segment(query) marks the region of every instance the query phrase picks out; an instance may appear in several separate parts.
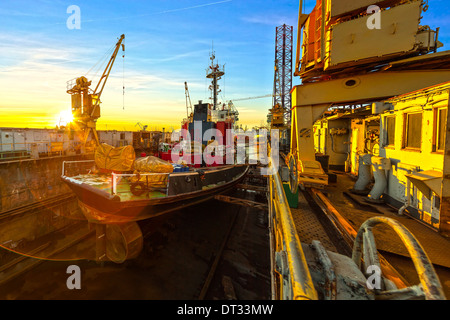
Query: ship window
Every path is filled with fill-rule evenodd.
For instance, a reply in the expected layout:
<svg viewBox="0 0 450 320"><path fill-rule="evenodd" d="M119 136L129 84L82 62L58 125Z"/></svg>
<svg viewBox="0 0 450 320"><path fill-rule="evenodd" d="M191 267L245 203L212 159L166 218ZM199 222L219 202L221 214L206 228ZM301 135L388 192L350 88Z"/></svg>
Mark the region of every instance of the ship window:
<svg viewBox="0 0 450 320"><path fill-rule="evenodd" d="M394 146L395 142L395 116L385 117L385 138L384 145L387 146Z"/></svg>
<svg viewBox="0 0 450 320"><path fill-rule="evenodd" d="M434 116L434 121L435 125L434 130L433 147L433 151L442 151L445 149L446 127L447 114L447 110L446 108L443 108L439 109L435 109Z"/></svg>
<svg viewBox="0 0 450 320"><path fill-rule="evenodd" d="M439 209L440 207L440 203L441 201L440 196L439 196L435 194L434 195L434 207Z"/></svg>
<svg viewBox="0 0 450 320"><path fill-rule="evenodd" d="M405 115L404 136L403 147L408 148L421 149L422 127L422 113L411 113Z"/></svg>

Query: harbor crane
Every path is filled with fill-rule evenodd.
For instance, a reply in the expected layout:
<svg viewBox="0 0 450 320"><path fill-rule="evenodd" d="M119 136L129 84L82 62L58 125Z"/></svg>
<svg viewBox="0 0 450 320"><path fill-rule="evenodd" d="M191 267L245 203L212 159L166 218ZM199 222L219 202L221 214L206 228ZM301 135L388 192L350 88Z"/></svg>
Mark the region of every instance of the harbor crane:
<svg viewBox="0 0 450 320"><path fill-rule="evenodd" d="M186 106L187 118L188 120L193 113L193 110L191 101L188 86L186 81L185 83L185 88L186 102Z"/></svg>
<svg viewBox="0 0 450 320"><path fill-rule="evenodd" d="M145 125L141 124L143 123L137 122L135 126L135 127L138 126L140 127L141 131L146 131L146 130L148 127L148 125Z"/></svg>
<svg viewBox="0 0 450 320"><path fill-rule="evenodd" d="M121 46L124 53L125 47L123 43L126 35L122 34L116 43L114 51L99 81L94 90L90 88L92 82L83 76L67 81L67 92L71 95L73 119L77 129L83 132L82 140L85 148L91 133L91 131L94 138L94 142L97 147L100 143L96 129L96 123L100 115L101 96L120 48Z"/></svg>

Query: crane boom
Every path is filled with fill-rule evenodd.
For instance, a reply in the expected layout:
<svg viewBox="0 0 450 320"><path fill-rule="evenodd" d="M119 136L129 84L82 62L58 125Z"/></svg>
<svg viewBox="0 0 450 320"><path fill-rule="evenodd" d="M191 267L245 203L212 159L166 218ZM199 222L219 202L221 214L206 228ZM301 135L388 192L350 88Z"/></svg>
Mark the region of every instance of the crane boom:
<svg viewBox="0 0 450 320"><path fill-rule="evenodd" d="M185 87L186 103L187 119L189 119L190 115L191 114L193 113L192 106L192 105L188 88L187 82L185 82ZM189 114L189 110L190 108L190 112ZM189 105L188 103L189 101Z"/></svg>
<svg viewBox="0 0 450 320"><path fill-rule="evenodd" d="M122 43L125 37L123 33L116 44L115 49L102 75L94 91L94 93L97 97L96 103L93 108L91 116L93 116L95 112L97 107L100 103L100 97L102 93L111 70L114 63L120 47L122 44L122 51L125 51L124 45ZM98 91L99 89L100 87L100 91Z"/></svg>

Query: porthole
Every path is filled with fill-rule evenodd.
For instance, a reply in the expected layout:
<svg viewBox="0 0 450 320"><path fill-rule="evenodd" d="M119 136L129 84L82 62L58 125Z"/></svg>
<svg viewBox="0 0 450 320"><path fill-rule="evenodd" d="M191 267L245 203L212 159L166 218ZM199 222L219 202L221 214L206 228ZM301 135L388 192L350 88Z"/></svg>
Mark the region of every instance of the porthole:
<svg viewBox="0 0 450 320"><path fill-rule="evenodd" d="M347 79L343 81L343 86L346 88L350 89L355 87L359 85L360 84L360 80L357 78L350 78L352 79Z"/></svg>

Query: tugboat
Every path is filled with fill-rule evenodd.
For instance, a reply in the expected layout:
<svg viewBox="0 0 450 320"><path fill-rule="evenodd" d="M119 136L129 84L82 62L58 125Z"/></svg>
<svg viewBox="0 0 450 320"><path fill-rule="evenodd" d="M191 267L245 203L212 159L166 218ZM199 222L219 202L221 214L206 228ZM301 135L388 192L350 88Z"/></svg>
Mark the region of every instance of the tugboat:
<svg viewBox="0 0 450 320"><path fill-rule="evenodd" d="M139 173L131 171L116 174L94 173L78 174L74 176L63 174L62 179L73 191L77 196L85 217L91 222L103 224L132 222L150 218L200 203L212 199L216 195L229 191L242 180L248 171L248 165L228 165L226 166L196 169L190 169L184 172L160 173Z"/></svg>

